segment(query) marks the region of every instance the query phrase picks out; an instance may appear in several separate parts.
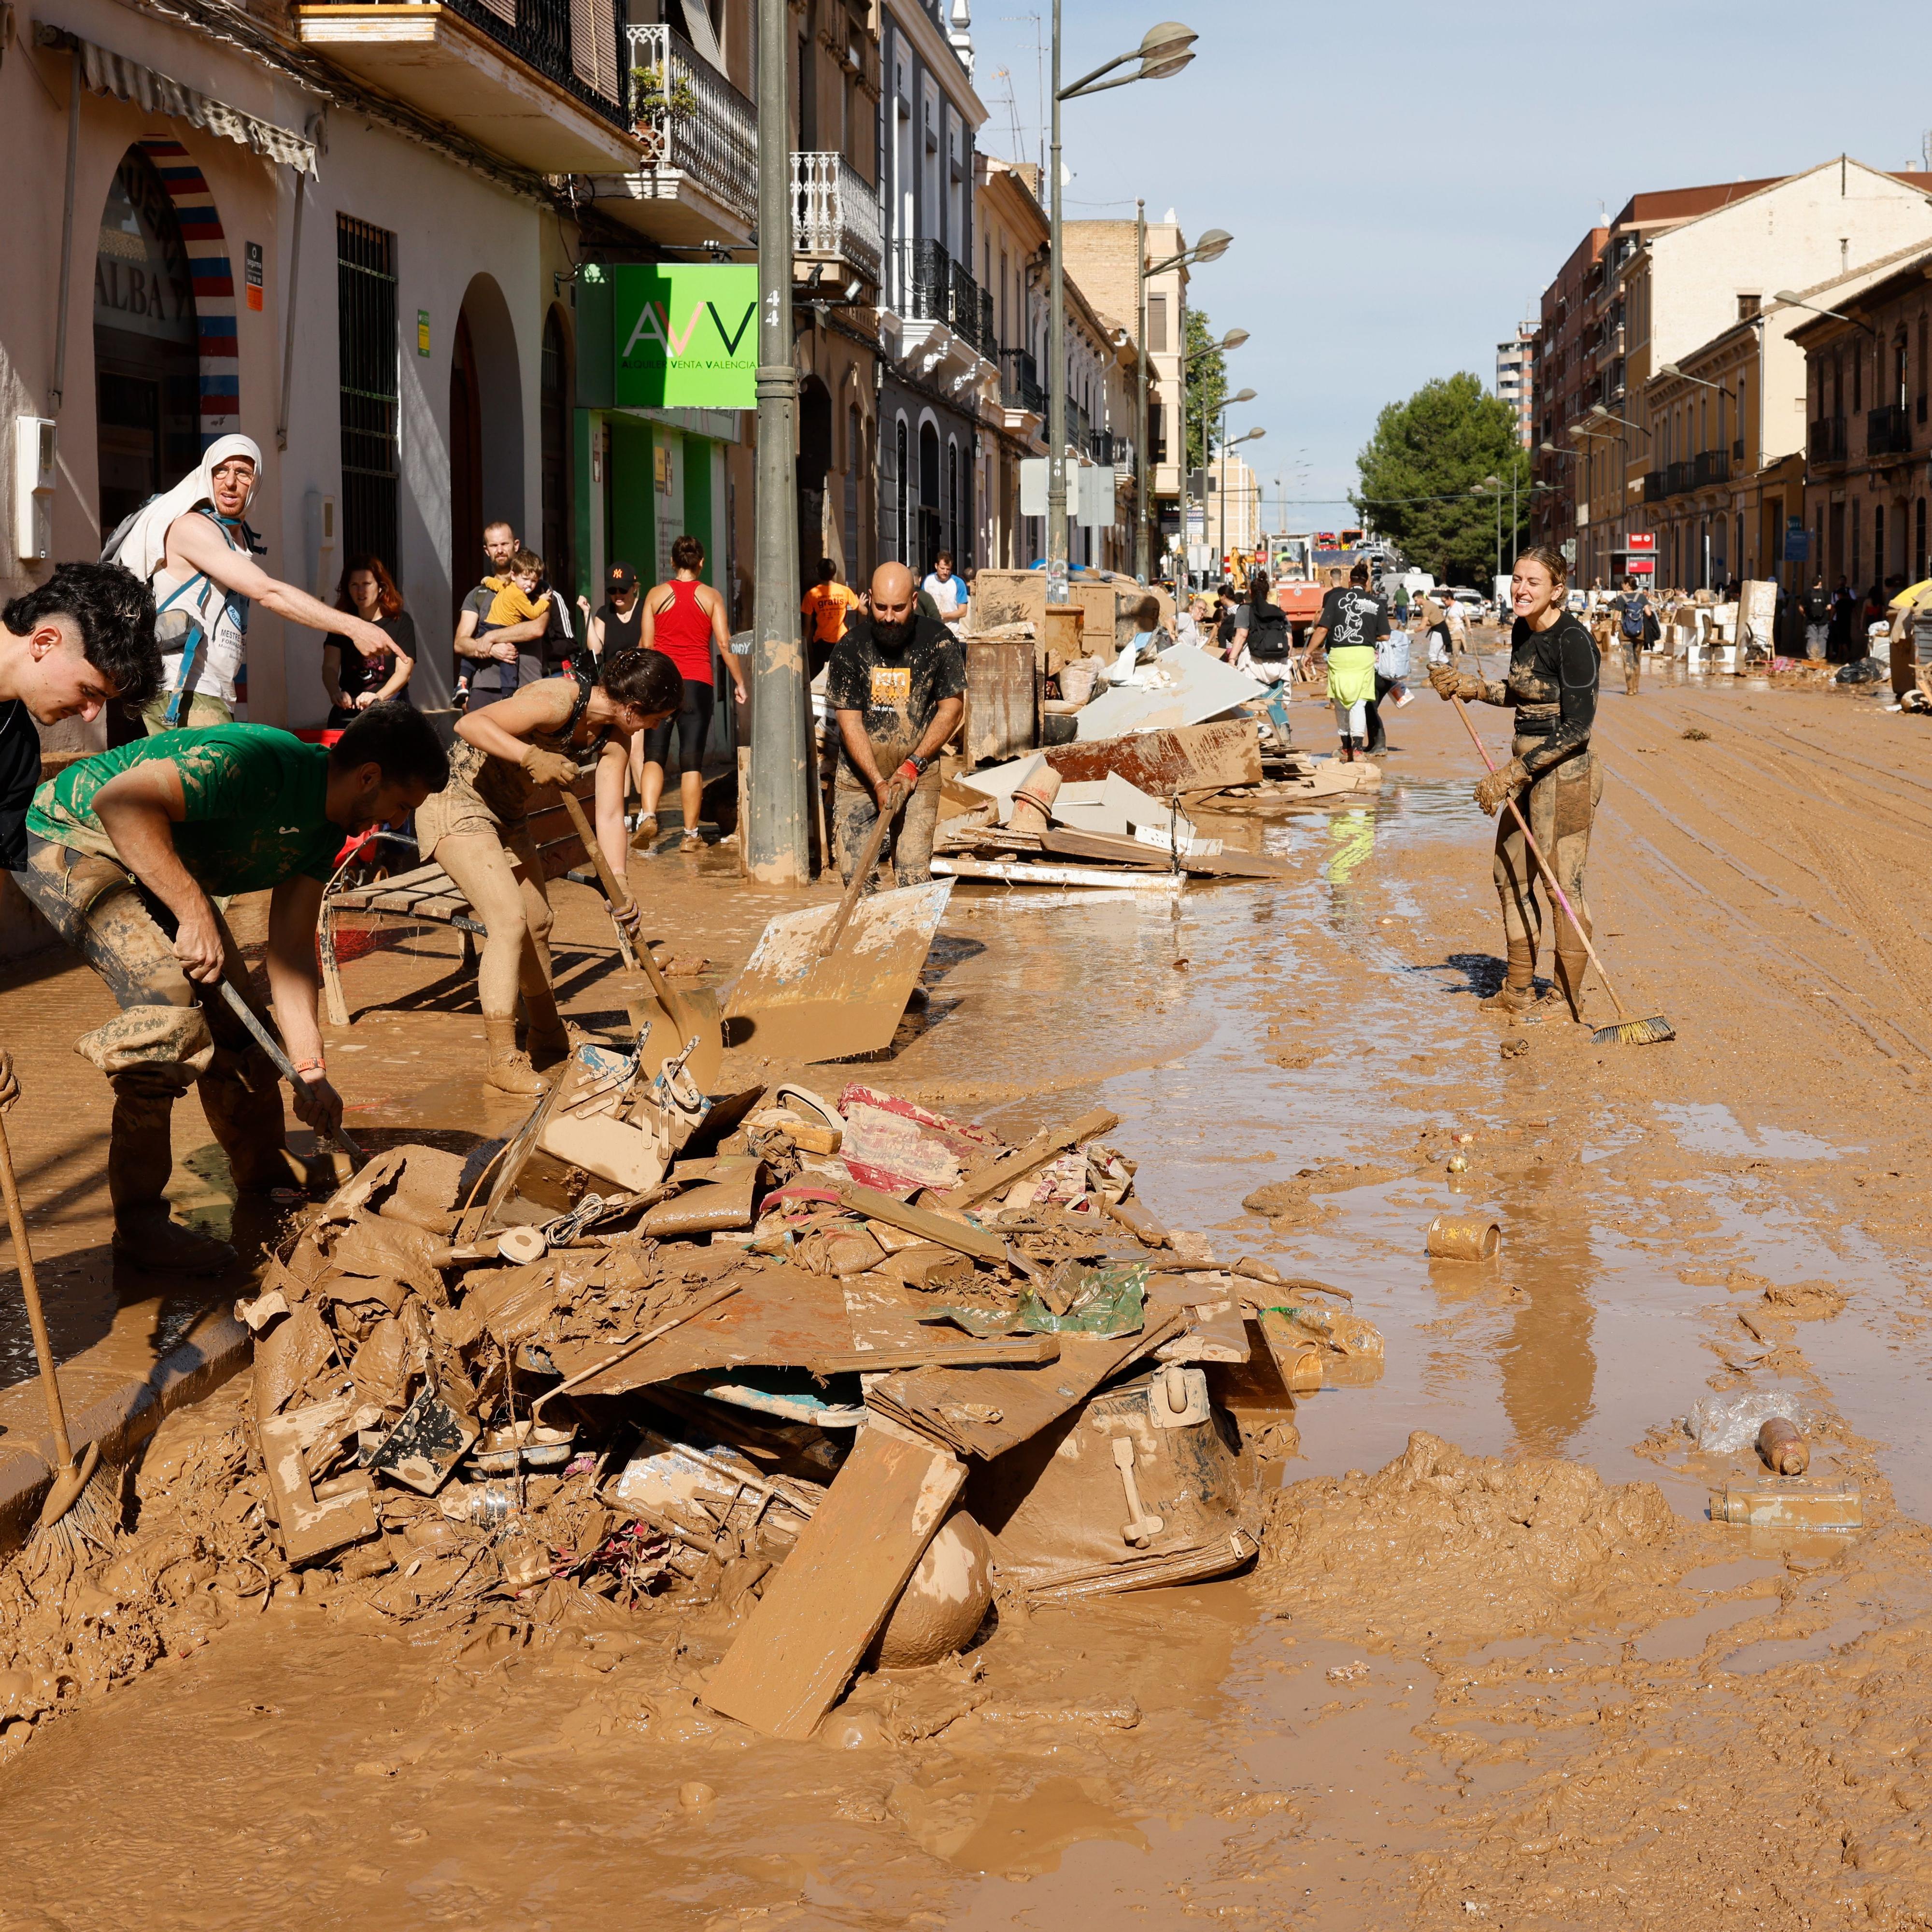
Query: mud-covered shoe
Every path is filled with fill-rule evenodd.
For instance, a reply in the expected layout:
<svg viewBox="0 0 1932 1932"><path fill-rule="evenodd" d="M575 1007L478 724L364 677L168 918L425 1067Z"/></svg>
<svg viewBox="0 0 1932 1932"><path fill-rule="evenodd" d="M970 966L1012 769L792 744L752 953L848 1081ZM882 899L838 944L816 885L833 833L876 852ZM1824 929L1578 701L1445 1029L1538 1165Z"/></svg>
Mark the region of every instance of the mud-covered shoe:
<svg viewBox="0 0 1932 1932"><path fill-rule="evenodd" d="M1536 1004L1536 996L1533 988L1516 988L1505 984L1495 993L1479 1002L1479 1010L1512 1015L1521 1014L1531 1010Z"/></svg>
<svg viewBox="0 0 1932 1932"><path fill-rule="evenodd" d="M521 1097L536 1099L546 1092L548 1084L534 1068L530 1057L515 1046L515 1022L508 1018L485 1019L488 1065L485 1077L486 1084L498 1091Z"/></svg>
<svg viewBox="0 0 1932 1932"><path fill-rule="evenodd" d="M112 1247L117 1258L130 1265L154 1272L189 1274L212 1274L236 1264L237 1251L227 1242L201 1233L173 1220L164 1202L149 1208L123 1209L117 1216L112 1237Z"/></svg>
<svg viewBox="0 0 1932 1932"><path fill-rule="evenodd" d="M659 823L655 814L640 818L629 841L631 849L640 851L649 850L652 848L659 835Z"/></svg>

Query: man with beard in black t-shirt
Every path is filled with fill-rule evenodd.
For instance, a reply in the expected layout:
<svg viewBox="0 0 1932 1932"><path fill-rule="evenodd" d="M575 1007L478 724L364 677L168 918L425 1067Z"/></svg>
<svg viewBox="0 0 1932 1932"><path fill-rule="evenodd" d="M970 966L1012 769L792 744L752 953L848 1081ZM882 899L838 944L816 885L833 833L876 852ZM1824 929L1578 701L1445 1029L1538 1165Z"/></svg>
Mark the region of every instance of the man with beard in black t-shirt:
<svg viewBox="0 0 1932 1932"><path fill-rule="evenodd" d="M940 790L939 751L959 725L964 712L964 649L943 622L918 610L918 585L904 564L881 565L872 579L869 616L855 613L832 651L827 682L842 741L833 800L834 836L842 877L848 882L881 813L896 821L886 842L898 886L929 880Z"/></svg>

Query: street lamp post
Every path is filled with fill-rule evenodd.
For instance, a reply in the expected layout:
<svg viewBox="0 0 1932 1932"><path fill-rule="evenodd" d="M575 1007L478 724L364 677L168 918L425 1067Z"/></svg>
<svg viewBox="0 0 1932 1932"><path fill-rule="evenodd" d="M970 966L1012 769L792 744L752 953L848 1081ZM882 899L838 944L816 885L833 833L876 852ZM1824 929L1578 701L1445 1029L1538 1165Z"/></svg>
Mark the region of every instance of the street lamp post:
<svg viewBox="0 0 1932 1932"><path fill-rule="evenodd" d="M1138 392L1136 445L1136 574L1144 584L1151 574L1151 535L1148 488L1149 383L1147 284L1152 277L1190 263L1206 263L1219 259L1232 241L1226 230L1209 230L1193 247L1151 265L1146 261L1144 200L1136 202L1136 337L1138 346ZM1231 329L1218 346L1224 350L1237 347L1247 339L1246 331ZM1180 428L1180 468L1185 475L1185 404L1176 416ZM1186 358L1182 345L1184 383Z"/></svg>
<svg viewBox="0 0 1932 1932"><path fill-rule="evenodd" d="M1046 602L1061 604L1069 601L1069 547L1066 453L1066 382L1062 222L1061 105L1066 101L1141 80L1163 79L1178 72L1192 59L1193 31L1176 22L1152 27L1135 51L1118 57L1063 88L1060 81L1062 0L1053 0L1052 40L1052 98L1050 152L1048 490ZM1130 62L1138 62L1136 72L1105 79Z"/></svg>
<svg viewBox="0 0 1932 1932"><path fill-rule="evenodd" d="M760 303L756 391L758 429L752 725L745 862L751 878L765 884L802 885L810 878L806 719L806 668L800 634L796 469L794 458L796 387L791 307L794 235L785 142L776 136L758 144L758 259ZM759 33L757 82L760 124L768 131L785 128L788 102L787 0L758 0Z"/></svg>
<svg viewBox="0 0 1932 1932"><path fill-rule="evenodd" d="M1500 576L1501 542L1501 499L1502 488L1500 479L1491 475L1482 482L1470 486L1470 494L1478 496L1492 495L1496 502L1496 560L1492 574L1492 590L1493 594L1495 579Z"/></svg>

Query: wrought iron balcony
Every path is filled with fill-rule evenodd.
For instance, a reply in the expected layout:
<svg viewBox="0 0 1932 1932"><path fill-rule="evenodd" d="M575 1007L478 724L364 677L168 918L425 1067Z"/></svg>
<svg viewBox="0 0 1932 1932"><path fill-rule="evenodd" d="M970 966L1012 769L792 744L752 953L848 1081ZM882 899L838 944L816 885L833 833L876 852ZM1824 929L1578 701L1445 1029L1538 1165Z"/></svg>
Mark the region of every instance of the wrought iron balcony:
<svg viewBox="0 0 1932 1932"><path fill-rule="evenodd" d="M1808 442L1808 460L1814 465L1842 464L1846 458L1846 418L1841 415L1814 420L1810 425Z"/></svg>
<svg viewBox="0 0 1932 1932"><path fill-rule="evenodd" d="M660 25L628 28L632 104L638 130L652 149L646 165L682 173L706 196L747 225L755 221L758 168L758 118L754 106L674 29ZM571 0L542 0L568 12Z"/></svg>
<svg viewBox="0 0 1932 1932"><path fill-rule="evenodd" d="M1666 470L1659 467L1647 472L1643 479L1643 500L1647 503L1663 501L1668 494Z"/></svg>
<svg viewBox="0 0 1932 1932"><path fill-rule="evenodd" d="M1867 446L1868 455L1910 454L1912 446L1911 424L1907 406L1901 404L1887 405L1867 412Z"/></svg>
<svg viewBox="0 0 1932 1932"><path fill-rule="evenodd" d="M795 249L804 256L832 258L852 268L875 286L879 280L884 258L878 190L866 183L843 154L826 152L794 152L790 158Z"/></svg>
<svg viewBox="0 0 1932 1932"><path fill-rule="evenodd" d="M1000 351L1002 382L1001 398L1005 407L1024 410L1045 418L1049 404L1043 386L1039 382L1036 362L1030 352L1018 348Z"/></svg>
<svg viewBox="0 0 1932 1932"><path fill-rule="evenodd" d="M912 319L942 322L973 350L991 358L995 350L991 328L991 308L979 286L963 266L954 261L942 243L930 238L921 238L902 244L902 311Z"/></svg>
<svg viewBox="0 0 1932 1932"><path fill-rule="evenodd" d="M1666 468L1665 494L1669 495L1682 494L1694 488L1694 464L1686 460L1671 463Z"/></svg>
<svg viewBox="0 0 1932 1932"><path fill-rule="evenodd" d="M1730 479L1730 458L1728 452L1722 450L1709 450L1699 453L1694 460L1693 488L1699 488L1724 484Z"/></svg>

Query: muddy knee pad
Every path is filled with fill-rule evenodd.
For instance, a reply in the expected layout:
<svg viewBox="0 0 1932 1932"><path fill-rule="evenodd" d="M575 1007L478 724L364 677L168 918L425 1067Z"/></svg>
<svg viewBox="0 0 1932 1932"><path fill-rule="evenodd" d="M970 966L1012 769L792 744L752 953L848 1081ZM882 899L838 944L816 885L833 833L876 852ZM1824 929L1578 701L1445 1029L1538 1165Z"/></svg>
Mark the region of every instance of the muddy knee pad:
<svg viewBox="0 0 1932 1932"><path fill-rule="evenodd" d="M125 1007L76 1042L76 1051L98 1067L120 1090L124 1078L138 1074L145 1077L132 1083L136 1090L178 1096L208 1072L217 1051L204 1014L198 1006L137 1005Z"/></svg>

